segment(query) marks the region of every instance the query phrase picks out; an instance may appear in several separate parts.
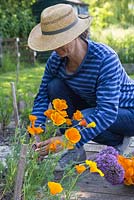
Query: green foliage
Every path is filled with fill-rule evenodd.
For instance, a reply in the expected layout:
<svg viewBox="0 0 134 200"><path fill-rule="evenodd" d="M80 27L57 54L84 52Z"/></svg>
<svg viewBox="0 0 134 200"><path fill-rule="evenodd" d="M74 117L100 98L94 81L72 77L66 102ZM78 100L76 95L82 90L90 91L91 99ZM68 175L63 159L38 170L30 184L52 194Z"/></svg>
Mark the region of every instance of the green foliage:
<svg viewBox="0 0 134 200"><path fill-rule="evenodd" d="M5 95L0 87L1 92L0 99L0 120L1 126L3 133L4 134L6 126L8 125L11 119L12 111L13 111L12 106L12 100L9 95Z"/></svg>
<svg viewBox="0 0 134 200"><path fill-rule="evenodd" d="M14 58L12 57L11 56L9 52L5 53L7 54L4 54L2 62L3 66L1 67L0 68L0 73L3 73L11 71L15 71L16 69L16 63Z"/></svg>
<svg viewBox="0 0 134 200"><path fill-rule="evenodd" d="M3 174L4 168L5 168L3 163L1 161L0 163L0 180L3 179Z"/></svg>
<svg viewBox="0 0 134 200"><path fill-rule="evenodd" d="M5 38L15 37L26 38L34 25L36 20L34 18L32 14L32 10L31 6L37 1L35 0L28 1L26 0L20 0L22 1L14 0L8 0L6 1L0 0L0 17L1 21L0 28L0 35L1 35ZM94 17L92 25L96 30L107 27L112 24L119 24L124 27L126 28L134 24L134 4L133 0L112 0L114 1L106 0L82 0L85 2L89 4L89 13ZM52 4L52 1L51 3L48 4Z"/></svg>
<svg viewBox="0 0 134 200"><path fill-rule="evenodd" d="M60 200L64 196L66 200L70 200L71 193L76 185L76 183L80 175L76 174L74 167L72 170L69 166L68 167L65 171L61 179L57 180L55 180L55 175L54 171L58 161L61 157L61 153L59 154L52 154L50 153L47 158L40 162L38 159L38 153L34 151L31 147L33 142L33 138L31 138L28 142L28 148L26 156L26 161L22 191L22 195L23 199L30 200L37 200L41 199ZM0 181L3 181L3 189L2 198L6 197L6 194L10 194L10 198L12 199L15 182L17 173L17 164L19 160L20 156L20 154L21 144L25 144L27 143L26 134L22 133L22 130L18 129L16 132L15 136L13 139L12 143L10 144L11 148L11 152L9 157L7 158L6 162L6 166L7 170L5 174L4 180L0 178ZM48 187L48 182L50 181L54 181L58 182L63 186L64 190L62 193L54 196L50 194ZM4 168L2 164L0 162L0 174L2 175L4 172Z"/></svg>
<svg viewBox="0 0 134 200"><path fill-rule="evenodd" d="M133 35L129 36L131 35L127 36L126 37L123 41L121 40L117 40L115 39L111 36L107 37L106 43L112 47L117 53L122 63L134 63L134 37Z"/></svg>
<svg viewBox="0 0 134 200"><path fill-rule="evenodd" d="M130 76L132 77L130 78L134 79L134 74Z"/></svg>
<svg viewBox="0 0 134 200"><path fill-rule="evenodd" d="M1 25L0 28L0 34L5 38L17 37L26 38L28 35L31 29L35 24L35 21L32 15L31 5L36 1L34 0L30 1L22 0L21 1L15 0L11 0L3 1L1 0L0 5L1 3L0 12Z"/></svg>
<svg viewBox="0 0 134 200"><path fill-rule="evenodd" d="M16 85L17 87L17 99L19 110L20 117L21 121L21 123L25 123L23 124L26 125L29 123L28 118L29 113L31 113L32 108L34 99L38 91L38 90L41 80L42 74L43 76L44 67L39 67L38 65L34 68L28 68L30 69L25 68L24 70L20 71L19 80L18 84ZM21 101L24 106L23 108L19 107Z"/></svg>
<svg viewBox="0 0 134 200"><path fill-rule="evenodd" d="M115 17L116 23L118 23L123 26L123 27L128 28L129 26L134 24L134 4L133 0L123 0L119 1L116 0L112 1L112 9L114 14L112 18L111 19L112 21Z"/></svg>
<svg viewBox="0 0 134 200"><path fill-rule="evenodd" d="M27 99L30 92L34 96L37 92L41 79L42 76L44 71L44 67L40 65L35 65L34 67L30 67L26 64L25 63L25 68L20 69L19 74L19 81L16 86L17 88L17 95L19 99L23 98L24 95L28 96L26 97ZM0 82L1 90L4 94L9 95L10 90L11 92L10 86L10 82L15 82L16 84L16 73L13 69L13 71L4 73L0 73ZM30 94L29 98L29 100L31 96ZM6 69L6 66L5 67ZM33 99L33 96L32 97Z"/></svg>
<svg viewBox="0 0 134 200"><path fill-rule="evenodd" d="M119 56L122 63L134 63L134 36L133 31L134 33L134 28L131 28L126 30L121 28L111 27L112 28L102 30L102 31L94 33L91 32L91 38L99 42L102 42L108 45L114 49L117 53Z"/></svg>
<svg viewBox="0 0 134 200"><path fill-rule="evenodd" d="M12 55L12 51L8 51L7 49L7 52L3 54L2 65L0 68L0 73L15 72L16 75L17 73L17 57L16 57ZM38 63L34 63L34 65L30 63L25 62L21 62L20 60L19 67L20 69L18 70L21 70L27 68L33 68L33 66L36 67L38 66Z"/></svg>
<svg viewBox="0 0 134 200"><path fill-rule="evenodd" d="M93 15L93 18L92 27L97 30L103 28L109 27L109 25L114 24L119 24L124 27L126 28L134 24L134 4L133 0L112 0L114 1L108 0L87 0L83 0L84 2L89 3L89 12L92 17Z"/></svg>
<svg viewBox="0 0 134 200"><path fill-rule="evenodd" d="M20 69L19 77L19 81L16 85L17 102L18 104L20 118L23 125L27 125L29 123L28 118L29 113L31 112L34 99L39 87L42 75L43 75L44 67L42 67L38 65L34 66L36 67L31 68L31 67ZM0 123L4 124L2 125L3 129L4 129L6 125L10 122L13 109L12 102L12 98L10 94L11 93L11 89L10 82L15 82L16 84L16 72L13 71L11 72L2 73L0 76L0 90L1 88L0 97ZM20 103L21 101L24 105L24 107L22 108L20 107ZM6 101L6 105L5 103Z"/></svg>

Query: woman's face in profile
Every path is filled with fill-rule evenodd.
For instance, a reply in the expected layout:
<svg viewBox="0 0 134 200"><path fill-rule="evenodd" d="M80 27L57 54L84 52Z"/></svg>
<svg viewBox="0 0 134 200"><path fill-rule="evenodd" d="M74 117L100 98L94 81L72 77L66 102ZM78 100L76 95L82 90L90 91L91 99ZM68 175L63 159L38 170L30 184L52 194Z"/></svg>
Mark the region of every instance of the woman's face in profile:
<svg viewBox="0 0 134 200"><path fill-rule="evenodd" d="M57 54L61 57L66 57L70 55L71 55L74 50L75 44L75 40L74 40L69 43L63 46L56 49L55 50Z"/></svg>

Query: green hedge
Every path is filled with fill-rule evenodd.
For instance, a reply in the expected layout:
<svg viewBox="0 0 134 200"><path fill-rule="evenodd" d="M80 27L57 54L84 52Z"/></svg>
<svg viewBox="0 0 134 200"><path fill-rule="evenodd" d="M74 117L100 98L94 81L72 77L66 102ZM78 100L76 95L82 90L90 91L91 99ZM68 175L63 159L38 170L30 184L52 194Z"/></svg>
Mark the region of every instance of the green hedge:
<svg viewBox="0 0 134 200"><path fill-rule="evenodd" d="M106 43L114 49L118 54L122 63L134 63L134 35L128 35L127 37L122 40L117 40L109 36L110 37L107 37Z"/></svg>

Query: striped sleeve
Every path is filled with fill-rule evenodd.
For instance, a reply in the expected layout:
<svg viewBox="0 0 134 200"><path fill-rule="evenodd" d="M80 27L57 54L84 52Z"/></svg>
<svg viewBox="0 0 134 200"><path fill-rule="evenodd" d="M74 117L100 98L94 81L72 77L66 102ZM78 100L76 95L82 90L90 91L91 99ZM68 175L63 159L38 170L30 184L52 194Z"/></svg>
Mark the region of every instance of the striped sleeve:
<svg viewBox="0 0 134 200"><path fill-rule="evenodd" d="M33 115L37 116L37 119L35 123L35 127L41 126L43 126L41 127L45 129L45 125L44 124L46 120L46 118L44 114L44 113L48 108L49 102L48 97L47 86L49 82L52 78L52 74L50 70L50 60L46 65L46 70L45 68L44 74L42 78L42 82L41 82L39 90L37 96L35 98L33 107L32 114Z"/></svg>
<svg viewBox="0 0 134 200"><path fill-rule="evenodd" d="M85 118L88 123L92 122L93 120L96 124L96 128L88 128L81 130L81 137L82 135L80 142L77 143L78 148L79 147L91 140L95 138L96 136L104 131L112 125L116 119L117 117L120 93L120 78L119 61L118 56L115 54L109 54L111 55L104 59L102 64L100 68L99 77L98 76L96 95L97 101L96 103L97 105L94 113L90 115ZM80 129L80 127L77 128Z"/></svg>

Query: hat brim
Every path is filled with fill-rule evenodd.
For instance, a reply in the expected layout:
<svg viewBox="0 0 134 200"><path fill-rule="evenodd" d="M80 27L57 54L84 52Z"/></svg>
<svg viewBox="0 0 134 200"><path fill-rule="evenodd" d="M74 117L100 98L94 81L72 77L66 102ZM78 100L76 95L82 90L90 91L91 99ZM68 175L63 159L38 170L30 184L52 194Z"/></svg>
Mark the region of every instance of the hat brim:
<svg viewBox="0 0 134 200"><path fill-rule="evenodd" d="M40 23L33 28L29 35L28 40L28 45L32 50L39 51L46 51L53 50L65 45L66 44L70 42L76 38L88 28L91 20L88 18L83 19L79 18L77 24L67 31L52 35L43 35L41 31L41 28Z"/></svg>

